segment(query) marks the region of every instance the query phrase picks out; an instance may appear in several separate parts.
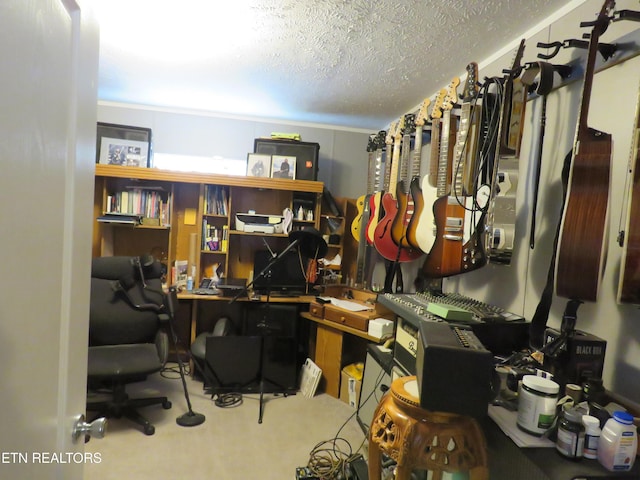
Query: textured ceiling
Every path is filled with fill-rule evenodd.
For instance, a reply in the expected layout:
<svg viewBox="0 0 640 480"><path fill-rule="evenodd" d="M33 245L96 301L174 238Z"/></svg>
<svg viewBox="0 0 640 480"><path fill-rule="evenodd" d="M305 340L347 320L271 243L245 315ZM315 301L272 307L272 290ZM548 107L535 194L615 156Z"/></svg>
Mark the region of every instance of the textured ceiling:
<svg viewBox="0 0 640 480"><path fill-rule="evenodd" d="M426 97L446 85L453 76L460 75L469 61L482 61L570 2L562 0L238 0L231 2L217 0L94 0L101 29L99 100L186 109L378 130L417 105Z"/></svg>

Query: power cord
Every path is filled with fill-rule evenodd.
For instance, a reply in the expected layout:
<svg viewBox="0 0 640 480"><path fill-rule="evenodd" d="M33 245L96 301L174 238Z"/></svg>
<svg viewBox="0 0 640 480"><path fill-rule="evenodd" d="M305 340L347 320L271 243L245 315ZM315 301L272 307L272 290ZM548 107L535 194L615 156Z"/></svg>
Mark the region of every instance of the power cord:
<svg viewBox="0 0 640 480"><path fill-rule="evenodd" d="M243 402L243 397L241 393L237 392L228 392L230 393L219 394L218 393L213 403L218 407L223 408L230 408L240 406Z"/></svg>

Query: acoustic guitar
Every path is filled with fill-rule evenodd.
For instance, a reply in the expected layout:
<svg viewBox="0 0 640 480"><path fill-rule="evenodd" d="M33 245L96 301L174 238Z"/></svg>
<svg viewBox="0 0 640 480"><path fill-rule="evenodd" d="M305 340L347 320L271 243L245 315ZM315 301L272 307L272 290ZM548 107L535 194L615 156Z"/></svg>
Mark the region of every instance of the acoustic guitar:
<svg viewBox="0 0 640 480"><path fill-rule="evenodd" d="M625 196L628 200L624 230L620 232L619 241L623 249L617 299L619 303L640 304L640 90L636 106L636 114L632 136L632 141L628 172L631 182Z"/></svg>
<svg viewBox="0 0 640 480"><path fill-rule="evenodd" d="M558 296L580 301L596 301L603 273L608 232L609 202L612 139L610 134L588 127L588 112L599 39L609 26L609 12L614 6L614 0L606 0L595 21L583 23L580 26L593 26L589 41L582 94L574 144L572 149L565 203L561 219L556 255L555 276L555 291Z"/></svg>

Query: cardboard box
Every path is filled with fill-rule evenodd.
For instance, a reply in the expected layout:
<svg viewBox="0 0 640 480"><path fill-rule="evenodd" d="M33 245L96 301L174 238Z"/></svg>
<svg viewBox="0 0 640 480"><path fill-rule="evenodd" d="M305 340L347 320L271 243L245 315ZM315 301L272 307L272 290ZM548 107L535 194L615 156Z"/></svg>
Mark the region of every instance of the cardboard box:
<svg viewBox="0 0 640 480"><path fill-rule="evenodd" d="M359 398L361 389L364 365L362 362L353 364L347 366L342 369L341 376L340 392L339 399L348 404L354 408L358 407Z"/></svg>

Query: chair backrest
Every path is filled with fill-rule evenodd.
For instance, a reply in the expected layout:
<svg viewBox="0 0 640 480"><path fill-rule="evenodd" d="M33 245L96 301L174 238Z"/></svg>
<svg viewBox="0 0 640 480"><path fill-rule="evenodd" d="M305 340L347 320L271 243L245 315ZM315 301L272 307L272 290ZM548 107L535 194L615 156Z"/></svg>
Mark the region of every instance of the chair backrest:
<svg viewBox="0 0 640 480"><path fill-rule="evenodd" d="M90 307L89 346L143 343L153 343L160 324L158 315L163 307L164 296L162 292L161 275L161 266L159 262L144 262L139 267L136 262L137 257L114 256L116 257L97 257L92 260L92 269ZM141 278L140 269L145 278Z"/></svg>

